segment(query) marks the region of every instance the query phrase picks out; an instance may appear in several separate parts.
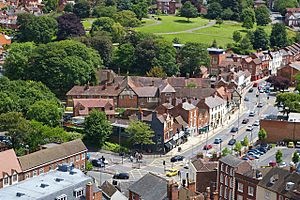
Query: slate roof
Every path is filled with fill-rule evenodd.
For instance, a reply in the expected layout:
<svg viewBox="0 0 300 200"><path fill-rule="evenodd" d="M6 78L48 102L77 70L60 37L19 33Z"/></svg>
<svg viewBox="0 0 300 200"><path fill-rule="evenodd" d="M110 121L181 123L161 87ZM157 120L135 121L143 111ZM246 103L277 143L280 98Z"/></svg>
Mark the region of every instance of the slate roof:
<svg viewBox="0 0 300 200"><path fill-rule="evenodd" d="M214 171L216 170L218 166L218 162L214 162L210 161L207 162L202 160L203 159L197 159L192 161L192 164L195 168L197 172L209 172Z"/></svg>
<svg viewBox="0 0 300 200"><path fill-rule="evenodd" d="M55 160L58 160L66 158L77 153L87 151L86 147L80 139L78 139L55 146L54 147L41 150L22 156L18 158L20 164L23 171L27 171L28 170Z"/></svg>
<svg viewBox="0 0 300 200"><path fill-rule="evenodd" d="M12 170L14 170L18 172L16 173L21 173L22 171L19 163L14 150L12 149L11 149L4 151L0 152L0 181L3 177L4 173L7 173L10 177L13 173Z"/></svg>
<svg viewBox="0 0 300 200"><path fill-rule="evenodd" d="M176 91L176 97L179 98L188 98L186 97L192 98L203 99L215 93L215 89L211 88L190 88L184 87L186 88L177 88Z"/></svg>
<svg viewBox="0 0 300 200"><path fill-rule="evenodd" d="M215 95L216 96L210 96L206 98L205 99L205 103L209 108L213 108L217 106L222 105L226 103L226 101L225 101L221 98L220 97Z"/></svg>
<svg viewBox="0 0 300 200"><path fill-rule="evenodd" d="M168 84L162 89L161 93L175 93L176 92L174 88L169 84Z"/></svg>
<svg viewBox="0 0 300 200"><path fill-rule="evenodd" d="M167 199L167 188L168 180L152 173L148 173L141 178L129 187L129 191L131 191L137 194L144 200L163 200Z"/></svg>
<svg viewBox="0 0 300 200"><path fill-rule="evenodd" d="M191 110L196 108L194 105L188 102L184 102L183 104L182 102L182 108L185 110Z"/></svg>
<svg viewBox="0 0 300 200"><path fill-rule="evenodd" d="M270 170L270 171L263 176L262 180L258 183L259 186L269 190L275 192L279 193L291 199L300 199L300 174L296 172L290 173L289 170L286 170L282 168L275 167L271 169ZM286 188L286 183L289 183L287 182L292 182L295 184L292 189L293 190L287 191ZM271 177L273 177L277 180L272 184L270 181Z"/></svg>
<svg viewBox="0 0 300 200"><path fill-rule="evenodd" d="M134 87L132 88L136 94L140 97L155 97L157 93L158 89L157 87L149 86L146 86L142 87Z"/></svg>
<svg viewBox="0 0 300 200"><path fill-rule="evenodd" d="M101 185L101 189L103 193L109 197L112 197L113 195L117 190L112 184L107 181L106 181Z"/></svg>
<svg viewBox="0 0 300 200"><path fill-rule="evenodd" d="M300 62L294 62L288 65L291 66L289 67L296 69L296 70L300 71Z"/></svg>
<svg viewBox="0 0 300 200"><path fill-rule="evenodd" d="M229 155L226 156L221 158L220 161L230 166L235 167L239 166L241 163L246 162L234 156L229 154Z"/></svg>

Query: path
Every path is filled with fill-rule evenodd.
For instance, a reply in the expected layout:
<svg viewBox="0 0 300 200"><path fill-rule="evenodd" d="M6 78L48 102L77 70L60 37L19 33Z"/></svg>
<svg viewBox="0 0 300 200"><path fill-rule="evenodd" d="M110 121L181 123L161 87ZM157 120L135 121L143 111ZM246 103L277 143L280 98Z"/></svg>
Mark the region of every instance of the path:
<svg viewBox="0 0 300 200"><path fill-rule="evenodd" d="M191 32L206 28L213 26L217 23L216 22L215 20L213 21L211 21L207 24L203 26L197 27L195 28L182 31L172 32L160 33L156 33L154 34L161 35L167 35L174 34L189 33L193 33Z"/></svg>

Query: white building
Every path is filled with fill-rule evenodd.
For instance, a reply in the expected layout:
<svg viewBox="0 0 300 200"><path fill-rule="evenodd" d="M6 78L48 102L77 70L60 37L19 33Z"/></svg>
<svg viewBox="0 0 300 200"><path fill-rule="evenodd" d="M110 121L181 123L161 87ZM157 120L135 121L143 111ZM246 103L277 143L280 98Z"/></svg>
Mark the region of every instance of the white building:
<svg viewBox="0 0 300 200"><path fill-rule="evenodd" d="M269 71L270 75L276 75L277 73L277 69L281 66L282 62L282 53L279 51L275 51L273 52L269 52L269 54L271 58L269 61Z"/></svg>

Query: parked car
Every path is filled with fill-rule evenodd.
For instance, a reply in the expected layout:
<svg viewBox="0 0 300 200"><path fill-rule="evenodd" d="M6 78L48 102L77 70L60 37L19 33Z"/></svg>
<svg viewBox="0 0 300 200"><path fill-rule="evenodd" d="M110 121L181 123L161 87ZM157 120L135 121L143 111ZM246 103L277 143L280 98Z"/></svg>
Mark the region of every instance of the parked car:
<svg viewBox="0 0 300 200"><path fill-rule="evenodd" d="M215 138L214 143L215 144L220 144L222 141L222 139L220 138Z"/></svg>
<svg viewBox="0 0 300 200"><path fill-rule="evenodd" d="M251 93L253 92L253 88L250 88L248 92Z"/></svg>
<svg viewBox="0 0 300 200"><path fill-rule="evenodd" d="M258 108L262 108L263 107L263 103L260 102L257 106Z"/></svg>
<svg viewBox="0 0 300 200"><path fill-rule="evenodd" d="M246 131L252 131L253 129L252 125L248 125L246 129Z"/></svg>
<svg viewBox="0 0 300 200"><path fill-rule="evenodd" d="M262 155L265 154L257 149L252 149L247 152L252 152L258 155Z"/></svg>
<svg viewBox="0 0 300 200"><path fill-rule="evenodd" d="M280 164L277 166L282 168L287 166L288 165L284 162L280 162L282 163L278 163Z"/></svg>
<svg viewBox="0 0 300 200"><path fill-rule="evenodd" d="M245 124L246 124L250 121L248 120L250 119L247 118L243 119L242 123Z"/></svg>
<svg viewBox="0 0 300 200"><path fill-rule="evenodd" d="M265 153L269 150L267 149L262 147L258 147L257 149L262 152Z"/></svg>
<svg viewBox="0 0 300 200"><path fill-rule="evenodd" d="M255 116L255 112L254 111L250 111L249 116L250 117L254 117Z"/></svg>
<svg viewBox="0 0 300 200"><path fill-rule="evenodd" d="M253 125L254 126L259 126L259 120L256 120Z"/></svg>
<svg viewBox="0 0 300 200"><path fill-rule="evenodd" d="M245 96L244 101L249 101L249 99L250 98L246 97Z"/></svg>
<svg viewBox="0 0 300 200"><path fill-rule="evenodd" d="M172 162L183 161L184 157L185 156L177 155L173 157L169 160Z"/></svg>
<svg viewBox="0 0 300 200"><path fill-rule="evenodd" d="M93 162L91 162L94 167L98 167L102 168L105 167L105 164L99 160L95 159L93 160L91 161Z"/></svg>
<svg viewBox="0 0 300 200"><path fill-rule="evenodd" d="M287 146L289 148L295 148L294 142L289 142Z"/></svg>
<svg viewBox="0 0 300 200"><path fill-rule="evenodd" d="M230 139L230 142L229 140L228 145L232 145L231 146L235 144L236 143L236 139L232 139L234 138Z"/></svg>
<svg viewBox="0 0 300 200"><path fill-rule="evenodd" d="M114 175L113 178L114 179L129 179L129 174L127 173L118 173Z"/></svg>
<svg viewBox="0 0 300 200"><path fill-rule="evenodd" d="M297 141L295 146L296 148L300 148L300 141Z"/></svg>
<svg viewBox="0 0 300 200"><path fill-rule="evenodd" d="M212 148L212 145L210 144L206 145L202 148L205 150L208 150Z"/></svg>
<svg viewBox="0 0 300 200"><path fill-rule="evenodd" d="M251 159L247 156L243 156L242 159L242 160L246 160L246 161Z"/></svg>
<svg viewBox="0 0 300 200"><path fill-rule="evenodd" d="M270 161L269 164L269 166L274 167L278 164L274 161Z"/></svg>
<svg viewBox="0 0 300 200"><path fill-rule="evenodd" d="M253 85L253 87L257 87L258 85L259 84L255 82Z"/></svg>
<svg viewBox="0 0 300 200"><path fill-rule="evenodd" d="M261 157L253 152L247 152L247 155L256 159L260 159L258 158Z"/></svg>
<svg viewBox="0 0 300 200"><path fill-rule="evenodd" d="M178 170L174 168L172 168L168 170L166 174L166 176L170 177L178 175Z"/></svg>
<svg viewBox="0 0 300 200"><path fill-rule="evenodd" d="M238 131L238 127L232 127L231 130L231 132L237 132Z"/></svg>

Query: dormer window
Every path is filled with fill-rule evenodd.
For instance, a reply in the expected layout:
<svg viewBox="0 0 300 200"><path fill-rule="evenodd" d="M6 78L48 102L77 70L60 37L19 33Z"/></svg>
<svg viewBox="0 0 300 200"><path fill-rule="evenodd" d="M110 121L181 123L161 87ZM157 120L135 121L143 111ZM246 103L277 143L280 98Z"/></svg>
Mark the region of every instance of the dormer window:
<svg viewBox="0 0 300 200"><path fill-rule="evenodd" d="M15 172L12 176L12 183L18 182L18 174Z"/></svg>
<svg viewBox="0 0 300 200"><path fill-rule="evenodd" d="M9 177L6 175L3 179L3 185L4 187L8 185L9 185Z"/></svg>

